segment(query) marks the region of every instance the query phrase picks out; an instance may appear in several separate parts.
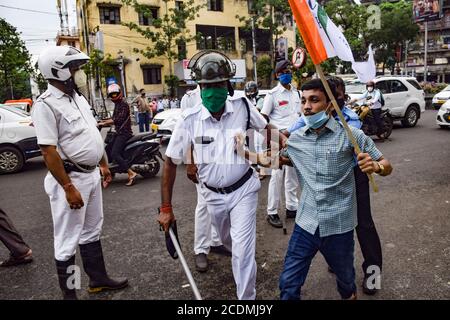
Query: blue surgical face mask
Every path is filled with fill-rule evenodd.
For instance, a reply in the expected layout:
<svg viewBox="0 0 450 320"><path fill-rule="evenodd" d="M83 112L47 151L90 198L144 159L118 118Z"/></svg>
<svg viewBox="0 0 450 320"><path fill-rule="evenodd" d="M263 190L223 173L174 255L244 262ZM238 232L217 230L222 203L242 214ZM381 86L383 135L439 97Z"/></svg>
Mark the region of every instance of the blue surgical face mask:
<svg viewBox="0 0 450 320"><path fill-rule="evenodd" d="M302 118L303 118L307 126L308 126L313 129L317 129L324 125L329 118L329 117L325 111L321 111L317 113L309 116L304 116L306 115L302 114Z"/></svg>
<svg viewBox="0 0 450 320"><path fill-rule="evenodd" d="M286 74L282 74L279 76L279 80L282 85L286 85L291 83L292 79L292 74L290 73L284 73Z"/></svg>

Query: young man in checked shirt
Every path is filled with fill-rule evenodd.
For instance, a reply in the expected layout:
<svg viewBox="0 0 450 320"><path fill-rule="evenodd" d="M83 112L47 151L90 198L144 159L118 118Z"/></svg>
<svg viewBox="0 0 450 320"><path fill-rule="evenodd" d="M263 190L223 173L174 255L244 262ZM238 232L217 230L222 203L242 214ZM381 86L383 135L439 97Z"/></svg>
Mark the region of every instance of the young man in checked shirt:
<svg viewBox="0 0 450 320"><path fill-rule="evenodd" d="M280 165L293 165L297 172L302 192L296 219L296 224L287 249L283 271L280 278L280 299L285 300L300 299L301 288L304 283L312 260L319 250L336 275L338 291L343 299L356 299L356 292L354 262L354 244L353 231L356 226L356 202L355 181L353 168L355 164L354 149L342 125L331 116L333 107L319 78L305 83L302 87L302 116L306 124L303 128L292 132L287 143L287 151L278 158ZM362 151L357 157L358 165L364 173L376 173L382 176L390 175L393 166L383 156L371 139L358 129L350 127ZM335 97L336 93L334 84L328 81ZM255 157L246 151L245 157ZM243 150L238 148L239 154ZM259 154L257 160L262 158Z"/></svg>

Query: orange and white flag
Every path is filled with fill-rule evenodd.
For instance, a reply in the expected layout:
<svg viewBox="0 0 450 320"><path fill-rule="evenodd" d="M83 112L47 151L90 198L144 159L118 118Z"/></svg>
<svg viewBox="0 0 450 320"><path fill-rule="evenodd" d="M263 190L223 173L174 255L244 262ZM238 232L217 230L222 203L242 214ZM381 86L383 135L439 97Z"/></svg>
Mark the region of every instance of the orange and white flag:
<svg viewBox="0 0 450 320"><path fill-rule="evenodd" d="M355 62L351 48L348 42L342 32L333 22L328 16L324 8L315 0L288 0L299 30L309 53L314 64L319 64L328 59L336 56L345 61L351 62L354 69L361 81L366 82L375 77L375 63L373 57L373 53L371 49L369 51L369 60L366 62Z"/></svg>

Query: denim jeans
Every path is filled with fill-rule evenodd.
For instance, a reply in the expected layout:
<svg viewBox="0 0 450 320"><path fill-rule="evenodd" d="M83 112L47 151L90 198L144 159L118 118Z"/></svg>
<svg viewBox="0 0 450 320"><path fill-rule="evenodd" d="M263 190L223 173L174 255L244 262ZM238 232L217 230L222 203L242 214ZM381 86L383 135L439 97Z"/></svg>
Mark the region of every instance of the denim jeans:
<svg viewBox="0 0 450 320"><path fill-rule="evenodd" d="M138 114L139 120L139 132L144 132L144 124L145 126L145 131L149 133L150 127L149 113L147 112L144 113L140 113Z"/></svg>
<svg viewBox="0 0 450 320"><path fill-rule="evenodd" d="M311 235L296 224L288 246L283 269L279 283L281 300L300 300L301 289L306 279L309 269L312 260L318 251L320 251L328 264L336 275L337 288L342 298L347 299L351 297L356 292L354 262L354 245L353 230L342 234L338 234L325 237L320 237L318 227L315 234Z"/></svg>

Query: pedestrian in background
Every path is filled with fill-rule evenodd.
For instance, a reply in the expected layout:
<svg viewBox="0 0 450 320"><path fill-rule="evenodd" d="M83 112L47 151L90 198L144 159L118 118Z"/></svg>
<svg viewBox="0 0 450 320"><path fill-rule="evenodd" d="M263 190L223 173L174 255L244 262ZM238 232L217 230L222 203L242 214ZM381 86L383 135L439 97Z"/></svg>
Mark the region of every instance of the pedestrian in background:
<svg viewBox="0 0 450 320"><path fill-rule="evenodd" d="M9 258L6 260L0 263L0 267L10 267L19 265L29 263L33 261L32 252L31 248L26 244L22 237L19 233L15 228L13 224L5 212L0 208L0 240L6 247L10 252Z"/></svg>
<svg viewBox="0 0 450 320"><path fill-rule="evenodd" d="M152 117L150 105L147 100L145 90L141 88L140 92L140 96L137 98L139 123L139 132L143 133L145 128L145 132L150 132L150 118Z"/></svg>

